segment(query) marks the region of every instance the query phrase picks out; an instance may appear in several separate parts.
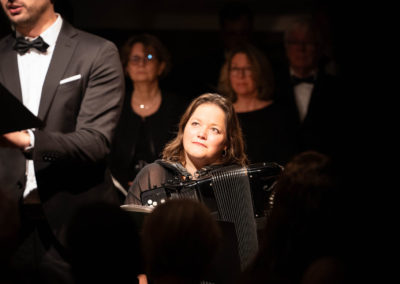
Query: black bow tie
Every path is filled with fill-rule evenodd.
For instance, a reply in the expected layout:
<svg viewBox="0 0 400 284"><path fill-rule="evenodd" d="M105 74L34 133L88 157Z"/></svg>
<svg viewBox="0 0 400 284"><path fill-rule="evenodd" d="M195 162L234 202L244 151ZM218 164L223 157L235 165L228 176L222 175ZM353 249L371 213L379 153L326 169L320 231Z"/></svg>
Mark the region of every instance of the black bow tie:
<svg viewBox="0 0 400 284"><path fill-rule="evenodd" d="M291 79L292 79L292 83L293 85L297 85L302 83L306 83L313 84L315 83L315 78L314 76L304 77L306 78L301 78L294 76L292 76Z"/></svg>
<svg viewBox="0 0 400 284"><path fill-rule="evenodd" d="M18 37L15 44L13 48L15 50L21 55L25 54L30 48L34 48L41 52L45 52L49 46L40 36L39 37L32 41L27 40L23 37Z"/></svg>

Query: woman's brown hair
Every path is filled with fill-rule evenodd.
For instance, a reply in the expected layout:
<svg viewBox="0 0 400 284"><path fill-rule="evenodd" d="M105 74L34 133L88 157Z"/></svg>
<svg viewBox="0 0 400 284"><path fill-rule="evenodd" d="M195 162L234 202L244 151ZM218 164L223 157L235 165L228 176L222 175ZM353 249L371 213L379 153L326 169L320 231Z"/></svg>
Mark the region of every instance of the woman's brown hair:
<svg viewBox="0 0 400 284"><path fill-rule="evenodd" d="M244 144L240 125L232 104L229 100L218 94L212 93L206 93L194 99L183 114L180 121L177 136L166 145L163 152L163 159L174 162L179 162L184 163L185 159L183 144L183 135L186 124L194 112L200 105L208 103L210 104L214 104L221 108L225 114L226 130L226 147L225 154L223 154L217 164L238 164L243 166L247 164L247 158L244 149Z"/></svg>

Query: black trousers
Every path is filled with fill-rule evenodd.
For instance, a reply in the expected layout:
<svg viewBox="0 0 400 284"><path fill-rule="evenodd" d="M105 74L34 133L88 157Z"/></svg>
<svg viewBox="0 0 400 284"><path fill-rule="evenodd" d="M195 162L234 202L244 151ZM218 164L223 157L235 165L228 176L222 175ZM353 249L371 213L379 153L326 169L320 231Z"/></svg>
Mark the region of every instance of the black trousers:
<svg viewBox="0 0 400 284"><path fill-rule="evenodd" d="M10 275L12 283L30 284L31 283L72 283L72 278L65 250L58 241L54 235L45 217L41 204L26 204L20 203L21 229L19 236L19 246L11 258L10 267Z"/></svg>

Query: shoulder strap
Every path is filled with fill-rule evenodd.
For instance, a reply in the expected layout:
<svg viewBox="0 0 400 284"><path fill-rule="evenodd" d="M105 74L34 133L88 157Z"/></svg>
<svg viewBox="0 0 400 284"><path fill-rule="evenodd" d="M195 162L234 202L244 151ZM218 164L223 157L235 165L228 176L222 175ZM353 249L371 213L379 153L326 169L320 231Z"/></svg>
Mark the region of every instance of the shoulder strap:
<svg viewBox="0 0 400 284"><path fill-rule="evenodd" d="M171 171L172 171L177 175L179 175L182 180L185 180L192 179L192 175L189 173L187 171L182 165L181 163L177 162L173 162L161 159L159 159L154 162L156 163Z"/></svg>

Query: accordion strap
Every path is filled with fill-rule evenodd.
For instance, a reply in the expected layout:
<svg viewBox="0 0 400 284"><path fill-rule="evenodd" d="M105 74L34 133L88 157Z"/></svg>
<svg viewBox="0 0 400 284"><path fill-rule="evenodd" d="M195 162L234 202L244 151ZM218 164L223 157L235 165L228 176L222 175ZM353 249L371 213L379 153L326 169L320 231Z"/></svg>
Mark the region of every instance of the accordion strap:
<svg viewBox="0 0 400 284"><path fill-rule="evenodd" d="M161 159L159 159L155 161L155 162L168 169L174 172L174 174L179 175L179 177L183 180L187 180L192 179L192 176L181 163L177 162L174 162Z"/></svg>

